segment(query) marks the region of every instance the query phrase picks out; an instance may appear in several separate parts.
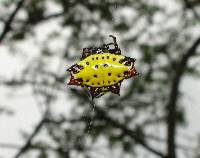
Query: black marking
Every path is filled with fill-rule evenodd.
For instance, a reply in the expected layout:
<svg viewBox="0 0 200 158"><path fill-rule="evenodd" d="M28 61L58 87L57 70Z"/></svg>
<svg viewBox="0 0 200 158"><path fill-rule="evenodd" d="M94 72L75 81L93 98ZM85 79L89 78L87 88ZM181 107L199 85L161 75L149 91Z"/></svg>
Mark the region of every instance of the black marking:
<svg viewBox="0 0 200 158"><path fill-rule="evenodd" d="M108 64L104 64L104 67L108 67Z"/></svg>
<svg viewBox="0 0 200 158"><path fill-rule="evenodd" d="M83 79L82 78L78 78L77 81L82 82L83 82Z"/></svg>
<svg viewBox="0 0 200 158"><path fill-rule="evenodd" d="M86 65L89 65L89 62L86 62Z"/></svg>
<svg viewBox="0 0 200 158"><path fill-rule="evenodd" d="M97 78L97 76L98 75L94 74L94 77Z"/></svg>
<svg viewBox="0 0 200 158"><path fill-rule="evenodd" d="M98 65L95 65L96 70L98 67Z"/></svg>
<svg viewBox="0 0 200 158"><path fill-rule="evenodd" d="M123 62L123 60L120 60L119 63L122 64Z"/></svg>
<svg viewBox="0 0 200 158"><path fill-rule="evenodd" d="M123 59L124 65L129 66L131 66L132 63L132 67L134 67L134 63L136 59L128 57L126 57Z"/></svg>
<svg viewBox="0 0 200 158"><path fill-rule="evenodd" d="M124 71L124 75L127 76L128 76L129 72L128 74L128 71Z"/></svg>
<svg viewBox="0 0 200 158"><path fill-rule="evenodd" d="M129 66L131 66L131 61L129 60L125 62L124 65Z"/></svg>
<svg viewBox="0 0 200 158"><path fill-rule="evenodd" d="M66 70L75 74L79 72L80 72L80 69L81 71L84 67L80 65L76 64L73 65L69 68Z"/></svg>
<svg viewBox="0 0 200 158"><path fill-rule="evenodd" d="M102 87L91 87L90 92L90 93L92 97L93 100L95 96L97 98L103 95L104 94L106 93L104 92Z"/></svg>
<svg viewBox="0 0 200 158"><path fill-rule="evenodd" d="M81 59L85 59L87 57L91 55L91 53L92 53L90 48L83 48L82 55Z"/></svg>
<svg viewBox="0 0 200 158"><path fill-rule="evenodd" d="M111 73L108 73L108 76L111 76Z"/></svg>
<svg viewBox="0 0 200 158"><path fill-rule="evenodd" d="M120 85L116 84L112 86L111 85L110 90L112 93L120 95Z"/></svg>

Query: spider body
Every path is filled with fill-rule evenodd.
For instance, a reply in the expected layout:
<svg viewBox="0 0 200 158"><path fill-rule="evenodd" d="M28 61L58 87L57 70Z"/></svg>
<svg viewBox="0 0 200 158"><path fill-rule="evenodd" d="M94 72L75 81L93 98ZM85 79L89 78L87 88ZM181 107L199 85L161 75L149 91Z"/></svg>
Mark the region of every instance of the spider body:
<svg viewBox="0 0 200 158"><path fill-rule="evenodd" d="M105 44L101 47L97 48L96 47L88 48L84 48L81 60L76 64L70 67L68 70L71 74L71 79L69 83L67 84L72 85L83 86L87 88L90 93L92 97L92 98L100 96L104 94L109 91L111 91L111 92L119 95L121 83L124 79L130 78L135 76L137 73L134 66L135 59L121 55L121 50L119 49L114 36L110 35L113 39L115 43ZM116 47L113 49L109 49L109 45L111 45L112 44Z"/></svg>

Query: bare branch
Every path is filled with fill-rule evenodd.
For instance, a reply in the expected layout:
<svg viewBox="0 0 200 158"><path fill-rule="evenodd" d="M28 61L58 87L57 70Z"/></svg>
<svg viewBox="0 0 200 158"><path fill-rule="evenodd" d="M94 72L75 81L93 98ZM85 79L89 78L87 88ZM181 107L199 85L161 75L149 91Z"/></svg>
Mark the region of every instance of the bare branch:
<svg viewBox="0 0 200 158"><path fill-rule="evenodd" d="M57 18L64 15L64 12L60 12L56 13L49 15L46 16L41 19L40 20L40 21L49 20L55 18Z"/></svg>
<svg viewBox="0 0 200 158"><path fill-rule="evenodd" d="M26 0L20 0L17 4L15 9L10 16L6 22L2 32L0 36L0 42L1 44L4 38L5 38L7 33L11 30L11 25L14 19L18 12L21 8L23 5L25 1Z"/></svg>
<svg viewBox="0 0 200 158"><path fill-rule="evenodd" d="M46 114L45 116L38 124L31 135L30 136L24 145L25 146L22 146L20 150L16 155L14 158L18 158L23 154L24 154L25 151L31 147L31 143L34 138L38 133L45 123L46 121Z"/></svg>
<svg viewBox="0 0 200 158"><path fill-rule="evenodd" d="M196 50L200 43L200 37L199 37L186 52L177 64L174 77L172 81L171 88L170 92L169 101L167 105L168 110L167 119L168 133L167 137L168 155L169 158L176 158L176 148L175 143L176 125L176 106L179 93L179 87L181 80L182 77L187 66L189 59L196 54Z"/></svg>

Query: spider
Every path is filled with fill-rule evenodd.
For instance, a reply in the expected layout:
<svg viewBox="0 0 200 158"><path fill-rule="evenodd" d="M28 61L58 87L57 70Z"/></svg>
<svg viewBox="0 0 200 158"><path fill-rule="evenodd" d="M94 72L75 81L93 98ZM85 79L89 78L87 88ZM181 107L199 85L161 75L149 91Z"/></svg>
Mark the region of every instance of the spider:
<svg viewBox="0 0 200 158"><path fill-rule="evenodd" d="M112 35L108 35L113 39L113 43L104 44L100 47L95 47L83 48L81 60L77 63L68 68L67 71L69 71L71 75L71 78L68 84L69 85L74 85L78 86L87 87L86 88L92 97L92 99L95 98L99 97L110 91L111 92L120 95L120 87L123 80L126 79L136 76L138 74L134 66L136 59L129 57L128 57L121 55L121 51L117 44L116 37ZM115 48L110 48L111 44Z"/></svg>

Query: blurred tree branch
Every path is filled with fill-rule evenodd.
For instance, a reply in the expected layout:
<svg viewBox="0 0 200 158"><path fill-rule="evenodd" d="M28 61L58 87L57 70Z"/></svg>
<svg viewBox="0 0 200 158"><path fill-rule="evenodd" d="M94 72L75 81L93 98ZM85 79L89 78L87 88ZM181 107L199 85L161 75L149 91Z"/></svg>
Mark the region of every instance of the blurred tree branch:
<svg viewBox="0 0 200 158"><path fill-rule="evenodd" d="M7 21L5 23L2 33L0 35L0 43L2 43L2 42L6 36L7 33L11 30L11 26L14 19L18 12L22 7L25 1L26 0L20 0L17 4L15 9L14 10L11 14Z"/></svg>
<svg viewBox="0 0 200 158"><path fill-rule="evenodd" d="M105 120L106 121L112 125L113 126L121 130L124 134L125 135L127 135L132 138L139 144L152 153L162 158L166 158L166 156L161 152L153 148L149 145L148 145L146 141L141 138L133 131L122 124L116 121L107 115L105 111L98 107L97 107L93 101L90 101L90 104L95 107L95 110L100 118L101 119Z"/></svg>
<svg viewBox="0 0 200 158"><path fill-rule="evenodd" d="M16 22L24 23L24 25L27 24L31 24L32 25L37 24L44 21L56 18L63 16L64 16L65 13L63 12L57 12L59 13L55 13L41 17L42 18L37 19L37 21L34 21L34 24L31 20L30 22L29 19L25 20L19 20Z"/></svg>
<svg viewBox="0 0 200 158"><path fill-rule="evenodd" d="M168 132L167 137L167 144L168 158L176 158L176 147L175 143L176 127L176 109L179 92L179 88L182 77L186 69L189 59L196 54L196 50L200 43L200 36L192 45L184 54L180 60L177 64L177 65L172 82L171 87L169 99L169 101L167 105L168 110L167 119Z"/></svg>
<svg viewBox="0 0 200 158"><path fill-rule="evenodd" d="M194 9L195 5L194 5L188 0L183 0L185 4L186 8L192 9L191 10L193 13L196 19L200 20L200 17L196 10Z"/></svg>
<svg viewBox="0 0 200 158"><path fill-rule="evenodd" d="M18 158L22 155L23 155L25 151L31 147L31 143L34 138L38 133L45 123L46 121L46 115L45 115L38 124L35 128L33 132L28 139L24 145L25 146L22 146L18 153L14 156L14 158Z"/></svg>

